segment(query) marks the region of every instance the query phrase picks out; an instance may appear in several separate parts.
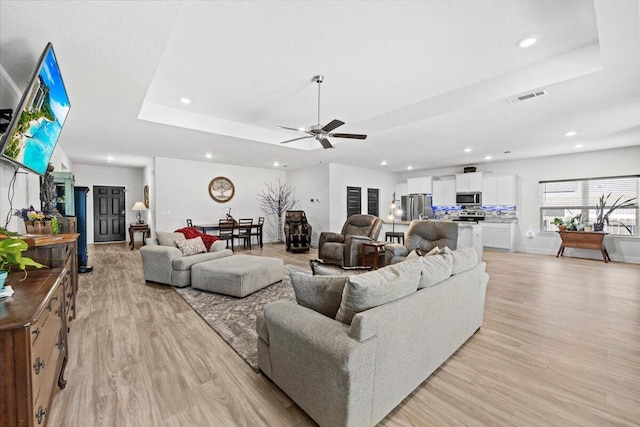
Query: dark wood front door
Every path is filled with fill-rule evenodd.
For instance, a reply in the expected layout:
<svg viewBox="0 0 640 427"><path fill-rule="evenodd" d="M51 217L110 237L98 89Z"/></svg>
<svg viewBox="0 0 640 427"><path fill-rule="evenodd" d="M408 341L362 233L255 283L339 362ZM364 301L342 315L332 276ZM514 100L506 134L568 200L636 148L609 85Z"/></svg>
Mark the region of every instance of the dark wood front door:
<svg viewBox="0 0 640 427"><path fill-rule="evenodd" d="M94 242L125 241L125 187L93 186L94 204Z"/></svg>

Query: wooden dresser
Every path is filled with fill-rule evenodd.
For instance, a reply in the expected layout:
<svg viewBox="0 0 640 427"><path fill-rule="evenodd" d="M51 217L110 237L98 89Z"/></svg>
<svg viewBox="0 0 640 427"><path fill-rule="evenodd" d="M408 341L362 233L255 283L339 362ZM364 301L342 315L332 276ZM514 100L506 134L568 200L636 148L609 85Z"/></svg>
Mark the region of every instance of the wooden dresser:
<svg viewBox="0 0 640 427"><path fill-rule="evenodd" d="M0 402L0 426L31 426L46 425L53 397L57 389L65 387L64 371L68 360L67 341L70 322L75 316L75 296L77 292L77 261L76 246L77 234L66 234L48 238L44 237L28 241L30 248L24 253L51 268L29 271L27 280L19 281L23 276L19 271L9 277L7 282L15 291L12 297L0 300L0 388L2 395Z"/></svg>

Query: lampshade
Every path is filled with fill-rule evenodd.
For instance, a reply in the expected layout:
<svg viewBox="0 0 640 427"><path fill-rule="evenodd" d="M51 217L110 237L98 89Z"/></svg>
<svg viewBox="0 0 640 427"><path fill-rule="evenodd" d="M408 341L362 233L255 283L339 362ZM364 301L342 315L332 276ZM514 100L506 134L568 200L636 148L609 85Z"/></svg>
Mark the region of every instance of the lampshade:
<svg viewBox="0 0 640 427"><path fill-rule="evenodd" d="M144 204L143 202L135 202L135 203L132 209L133 210L141 211L142 210L147 210L147 208Z"/></svg>

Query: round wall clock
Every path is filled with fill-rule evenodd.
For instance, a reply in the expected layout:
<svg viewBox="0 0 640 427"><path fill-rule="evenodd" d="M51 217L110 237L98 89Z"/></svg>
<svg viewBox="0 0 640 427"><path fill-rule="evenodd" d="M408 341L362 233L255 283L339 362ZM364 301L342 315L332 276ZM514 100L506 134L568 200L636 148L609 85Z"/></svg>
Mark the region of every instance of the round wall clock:
<svg viewBox="0 0 640 427"><path fill-rule="evenodd" d="M235 191L235 187L231 180L225 177L216 177L210 181L208 189L210 195L212 199L218 202L223 203L231 200L234 195Z"/></svg>

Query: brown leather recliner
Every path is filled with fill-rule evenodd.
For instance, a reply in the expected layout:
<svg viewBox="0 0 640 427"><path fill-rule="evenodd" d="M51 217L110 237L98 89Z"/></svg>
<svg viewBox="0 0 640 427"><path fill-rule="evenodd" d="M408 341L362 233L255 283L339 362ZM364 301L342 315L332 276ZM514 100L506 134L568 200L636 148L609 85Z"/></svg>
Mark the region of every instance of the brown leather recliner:
<svg viewBox="0 0 640 427"><path fill-rule="evenodd" d="M331 232L321 232L319 240L318 255L325 263L349 267L360 265L361 261L362 243L368 241L376 241L382 228L382 220L376 216L370 215L359 214L350 216L346 221L340 234Z"/></svg>
<svg viewBox="0 0 640 427"><path fill-rule="evenodd" d="M291 210L286 212L284 230L286 241L286 250L292 252L302 252L309 251L312 234L312 226L307 221L305 212L301 210Z"/></svg>
<svg viewBox="0 0 640 427"><path fill-rule="evenodd" d="M445 246L452 250L457 248L458 232L458 224L453 222L430 220L413 220L409 227L404 245L393 243L385 244L385 265L392 264L403 261L411 250L419 249L425 252L428 252L437 246L442 250Z"/></svg>

